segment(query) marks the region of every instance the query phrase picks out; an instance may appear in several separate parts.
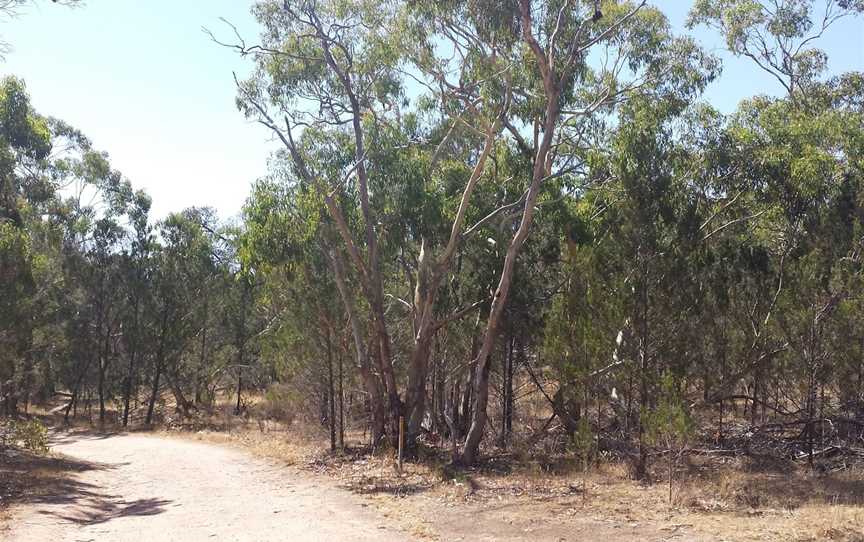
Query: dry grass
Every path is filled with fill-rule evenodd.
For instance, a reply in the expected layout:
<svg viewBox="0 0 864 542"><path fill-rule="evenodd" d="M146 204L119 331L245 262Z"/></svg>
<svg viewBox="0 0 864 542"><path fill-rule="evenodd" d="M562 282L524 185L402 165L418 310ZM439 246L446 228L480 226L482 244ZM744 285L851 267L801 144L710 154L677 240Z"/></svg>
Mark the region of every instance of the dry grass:
<svg viewBox="0 0 864 542"><path fill-rule="evenodd" d="M600 537L611 524L626 530L609 532L619 540L664 539L676 534L699 540L830 540L864 542L864 472L858 468L819 476L795 464L768 465L744 459L692 457L678 470L671 506L665 481L665 465L657 465L654 484L644 485L629 479L629 467L617 461L596 465L584 476L573 460L529 459L500 454L476 469L453 471L436 458L406 463L403 472L397 472L393 452L369 456L359 445L360 435L350 435L348 453L326 453L326 436L320 429L278 428L271 426L263 432L255 421L234 425L230 432L207 430L185 433L185 437L242 447L256 454L331 479L341 487L366 497L378 510L418 538L449 539L455 536L511 536L513 532L524 532L526 538L559 539L580 531Z"/></svg>
<svg viewBox="0 0 864 542"><path fill-rule="evenodd" d="M361 444L362 434L346 434L347 452L330 455L325 429L297 423L293 425L235 417L227 402L190 422L169 424L163 431L173 436L240 447L257 455L329 479L341 487L363 496L387 517L417 538L441 539L493 537L560 540L565 539L663 540L676 537L692 540L776 540L807 541L826 540L864 542L864 469L852 467L835 473L814 474L795 462L709 456L689 456L676 472L672 504L668 500L665 464L657 462L651 486L630 480L628 465L612 460L593 467L583 476L579 464L567 455L496 454L473 470L453 470L445 466L444 453L427 455L422 462L407 462L402 473L396 471L393 451L370 456Z"/></svg>
<svg viewBox="0 0 864 542"><path fill-rule="evenodd" d="M262 457L279 462L284 465L295 466L302 466L316 454L322 444L317 437L278 428L273 428L263 431L256 426L239 424L234 426L230 432L212 429L202 429L194 432L179 430L164 430L163 434L213 443L240 447Z"/></svg>

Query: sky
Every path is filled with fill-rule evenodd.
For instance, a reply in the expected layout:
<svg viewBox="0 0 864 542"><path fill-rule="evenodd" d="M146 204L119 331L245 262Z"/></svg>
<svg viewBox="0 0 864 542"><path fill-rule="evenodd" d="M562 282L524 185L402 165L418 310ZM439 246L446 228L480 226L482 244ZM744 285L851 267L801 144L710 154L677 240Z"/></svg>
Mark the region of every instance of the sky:
<svg viewBox="0 0 864 542"><path fill-rule="evenodd" d="M249 12L252 0L87 0L83 8L69 9L39 0L13 20L0 22L0 36L14 48L0 65L2 75L12 74L25 80L34 107L42 114L58 117L85 132L96 148L108 152L112 165L131 180L135 188L144 188L153 198L152 217L157 218L193 205L214 207L224 219L239 214L252 182L266 173L267 157L278 147L265 128L245 120L236 108L232 71L242 77L250 72L250 62L211 41L201 28L206 26L219 36L230 40L233 31L219 20L221 16L233 23L248 42L254 42L258 25ZM702 46L723 58L724 74L707 89L704 99L722 111L731 112L741 99L757 94L780 94L780 84L746 60L723 53L720 37L706 28L687 30L684 24L691 0L656 0L652 3L662 9L678 33L692 34ZM847 18L837 23L818 44L829 53L829 73L864 69L864 19Z"/></svg>

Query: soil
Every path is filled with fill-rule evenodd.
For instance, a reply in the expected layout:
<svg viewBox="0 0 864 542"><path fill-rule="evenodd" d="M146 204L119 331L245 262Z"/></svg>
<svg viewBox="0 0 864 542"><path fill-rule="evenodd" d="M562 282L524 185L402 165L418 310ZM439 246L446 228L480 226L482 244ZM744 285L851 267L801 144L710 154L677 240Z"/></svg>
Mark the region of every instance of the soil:
<svg viewBox="0 0 864 542"><path fill-rule="evenodd" d="M353 495L232 448L184 440L137 434L99 434L78 432L55 436L51 450L80 465L70 477L42 494L29 497L28 502L13 509L6 532L0 531L0 538L14 542L84 541L168 541L229 540L233 541L302 540L404 540L406 536L389 525L390 521Z"/></svg>
<svg viewBox="0 0 864 542"><path fill-rule="evenodd" d="M676 488L678 506L669 507L665 485L638 486L610 466L588 478L584 496L580 475L482 471L457 473L454 479L440 480L441 473L421 463L406 463L403 473L394 471L392 457L306 456L297 435L244 431L225 434L200 431L175 434L100 434L89 432L56 433L52 443L53 458L21 457L16 471L28 473L26 487L18 489L5 531L0 527L0 539L16 542L85 541L256 540L445 540L654 541L787 540L864 542L864 482L855 472L842 477L794 475L784 469L753 473L737 468L717 480L691 473L691 488ZM0 479L5 472L0 460Z"/></svg>

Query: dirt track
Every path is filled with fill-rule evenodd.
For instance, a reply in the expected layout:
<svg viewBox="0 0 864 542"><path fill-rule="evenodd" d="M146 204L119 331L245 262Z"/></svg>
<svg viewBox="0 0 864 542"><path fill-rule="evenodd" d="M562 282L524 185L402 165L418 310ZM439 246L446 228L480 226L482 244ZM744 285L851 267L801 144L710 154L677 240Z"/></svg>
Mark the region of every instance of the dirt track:
<svg viewBox="0 0 864 542"><path fill-rule="evenodd" d="M10 532L0 532L0 538L16 542L85 541L167 541L229 540L233 541L368 540L406 540L406 536L388 527L387 521L353 496L229 448L183 440L140 435L114 435L71 434L58 437L51 448L81 462L82 466L71 481L56 492L18 510L13 517Z"/></svg>

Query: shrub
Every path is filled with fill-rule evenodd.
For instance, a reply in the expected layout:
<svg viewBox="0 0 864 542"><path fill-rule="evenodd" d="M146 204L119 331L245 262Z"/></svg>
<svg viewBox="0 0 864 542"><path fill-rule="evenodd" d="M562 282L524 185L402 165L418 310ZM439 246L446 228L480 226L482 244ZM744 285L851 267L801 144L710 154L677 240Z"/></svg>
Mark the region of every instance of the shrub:
<svg viewBox="0 0 864 542"><path fill-rule="evenodd" d="M647 438L652 444L665 446L668 456L669 488L669 503L672 504L672 492L674 472L674 467L687 448L688 440L692 434L694 425L686 406L685 402L679 391L680 388L672 375L667 373L661 382L662 390L660 401L656 408L650 413L643 412L643 419L647 428Z"/></svg>
<svg viewBox="0 0 864 542"><path fill-rule="evenodd" d="M13 420L9 421L0 428L0 434L2 434L2 441L3 445L18 445L25 449L37 453L43 454L49 452L48 439L48 430L38 419L30 419L29 420L19 421Z"/></svg>
<svg viewBox="0 0 864 542"><path fill-rule="evenodd" d="M290 426L295 419L297 410L296 405L298 400L297 393L284 384L274 384L268 388L262 401L255 408L257 415L263 418L278 421Z"/></svg>

